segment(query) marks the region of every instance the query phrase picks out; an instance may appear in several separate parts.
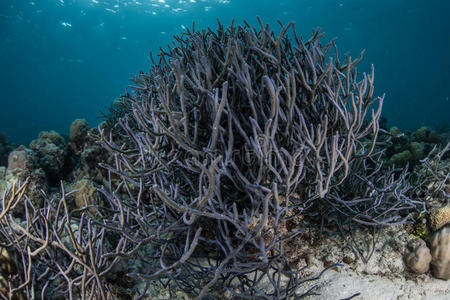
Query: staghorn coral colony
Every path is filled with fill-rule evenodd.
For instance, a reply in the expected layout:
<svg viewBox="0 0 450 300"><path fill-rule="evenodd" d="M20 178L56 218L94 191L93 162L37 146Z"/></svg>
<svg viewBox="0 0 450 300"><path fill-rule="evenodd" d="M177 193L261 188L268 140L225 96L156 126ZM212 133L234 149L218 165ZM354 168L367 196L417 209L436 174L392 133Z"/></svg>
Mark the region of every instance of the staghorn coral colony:
<svg viewBox="0 0 450 300"><path fill-rule="evenodd" d="M0 214L0 293L4 299L48 298L57 299L148 299L156 298L239 299L293 299L315 294L310 284L328 269L341 266L339 259L324 261L322 273L308 274L305 269L315 261L301 249L316 240L326 241L326 232L334 232L350 238L366 230L374 233L389 225L403 226L412 236L430 239L411 241L406 247L405 263L415 272L424 273L431 269L440 278L449 279L448 229L449 172L448 145L444 147L445 137L422 128L409 140L396 127L388 131L379 126L383 97L374 97L374 72L359 74L356 67L362 57L339 56L334 40L324 42L321 31L314 31L309 39L303 39L296 33L294 24L281 25L277 34L259 20L258 29L247 24L197 31L193 28L175 37L174 45L162 51L147 74L142 72L133 79L135 86L112 105L106 122L92 130L84 120L77 120L72 124L68 141L55 132L44 132L26 148L22 146L9 153L8 168L1 169L2 210ZM373 250L365 254L357 242L349 242L353 255L342 257L344 264L368 263Z"/></svg>

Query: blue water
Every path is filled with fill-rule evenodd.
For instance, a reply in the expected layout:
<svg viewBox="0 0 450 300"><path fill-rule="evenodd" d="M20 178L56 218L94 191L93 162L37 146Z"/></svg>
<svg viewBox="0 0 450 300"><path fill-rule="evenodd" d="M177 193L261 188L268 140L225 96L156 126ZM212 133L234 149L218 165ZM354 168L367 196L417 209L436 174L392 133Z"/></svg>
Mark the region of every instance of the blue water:
<svg viewBox="0 0 450 300"><path fill-rule="evenodd" d="M194 22L197 29L208 26L215 28L217 17L227 26L233 19L240 24L244 18L256 26L257 15L278 30L277 19L285 23L295 20L298 33L308 38L312 28L322 27L327 39L338 37L337 43L341 53L349 53L355 58L363 48L367 50L359 71L368 71L371 63L375 65L375 82L377 94L386 93L384 114L390 125L397 125L405 129L412 129L423 125L441 126L449 123L450 101L450 1L442 0L251 0L143 0L136 1L112 0L0 0L0 132L5 131L11 141L26 142L36 137L40 131L53 129L67 135L71 121L77 118L85 118L93 127L100 121L97 117L113 100L125 91L131 75L149 68L148 50L156 54L160 45L164 46L171 42L173 36Z"/></svg>

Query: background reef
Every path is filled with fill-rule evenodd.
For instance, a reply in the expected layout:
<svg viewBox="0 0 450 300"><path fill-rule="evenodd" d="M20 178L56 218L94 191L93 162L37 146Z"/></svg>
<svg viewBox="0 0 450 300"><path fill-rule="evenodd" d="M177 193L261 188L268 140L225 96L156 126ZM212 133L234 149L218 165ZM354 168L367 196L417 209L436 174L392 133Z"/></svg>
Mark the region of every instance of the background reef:
<svg viewBox="0 0 450 300"><path fill-rule="evenodd" d="M374 96L374 71L362 74L356 70L363 56L340 55L334 40L326 40L319 29L306 37L299 36L293 23L279 24L280 32L275 32L258 18L258 27L245 22L226 27L218 23L218 30L189 28L174 38L174 44L160 51L148 73L141 72L133 78L134 85L111 105L105 122L92 129L85 120L76 119L70 127L70 134L65 137L54 131L41 132L28 146L12 146L2 139L2 157L8 157L7 165L0 168L2 207L0 215L0 293L3 298L23 299L37 294L38 298L126 299L151 297L250 298L280 299L301 298L314 295L314 284L323 274L347 267L356 271L415 278L416 273L448 280L450 276L449 187L449 134L422 127L411 133L393 127L385 128L381 118L384 96ZM356 297L361 292L345 290L346 297Z"/></svg>

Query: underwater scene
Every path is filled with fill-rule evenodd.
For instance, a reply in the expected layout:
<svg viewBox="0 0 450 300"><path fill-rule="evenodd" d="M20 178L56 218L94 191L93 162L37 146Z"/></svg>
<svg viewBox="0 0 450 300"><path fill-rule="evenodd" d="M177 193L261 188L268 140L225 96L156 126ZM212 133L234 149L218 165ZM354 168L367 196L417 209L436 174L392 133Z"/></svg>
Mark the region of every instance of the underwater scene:
<svg viewBox="0 0 450 300"><path fill-rule="evenodd" d="M450 292L450 63L450 1L427 0L1 0L0 9L0 299L398 299L448 299Z"/></svg>

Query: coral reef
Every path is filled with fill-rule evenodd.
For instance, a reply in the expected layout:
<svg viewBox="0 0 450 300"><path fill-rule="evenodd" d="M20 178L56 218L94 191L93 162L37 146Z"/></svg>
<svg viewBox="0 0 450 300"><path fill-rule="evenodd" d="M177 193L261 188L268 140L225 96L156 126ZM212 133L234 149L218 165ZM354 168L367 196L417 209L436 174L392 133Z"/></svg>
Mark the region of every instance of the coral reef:
<svg viewBox="0 0 450 300"><path fill-rule="evenodd" d="M415 139L419 142L423 142L435 144L439 144L443 142L443 138L436 132L427 127L421 127L414 133Z"/></svg>
<svg viewBox="0 0 450 300"><path fill-rule="evenodd" d="M40 298L64 299L72 298L76 295L86 297L85 293L94 294L96 299L106 299L107 290L104 286L104 281L109 270L118 265L119 257L128 246L120 241L116 244L106 240L108 235L105 229L98 225L94 218L88 218L89 206L82 210L78 210L82 215L76 219L72 214L76 211L70 211L67 199L71 193L66 193L62 185L61 192L61 198L56 202L51 199L45 198L43 204L40 208L34 206L21 194L15 193L9 202L14 206L19 201L23 201L28 208L27 214L29 218L26 222L18 221L6 215L7 209L3 211L0 220L0 231L8 248L14 249L25 272L16 274L9 279L12 281L22 283L21 288L8 290L10 295L22 290L28 299L36 292ZM117 285L122 286L126 284L126 280L117 280ZM30 279L36 277L36 281Z"/></svg>
<svg viewBox="0 0 450 300"><path fill-rule="evenodd" d="M413 161L413 159L414 155L412 154L410 150L404 150L404 151L397 153L396 153L389 159L388 163L389 165L406 166L409 162Z"/></svg>
<svg viewBox="0 0 450 300"><path fill-rule="evenodd" d="M399 128L394 126L389 129L389 133L392 137L392 144L387 149L387 165L390 166L394 165L400 167L404 167L408 165L412 168L416 165L420 165L420 160L424 159L433 149L437 145L441 145L445 142L445 138L436 132L426 127L422 127L418 129L413 133L408 132L404 135Z"/></svg>
<svg viewBox="0 0 450 300"><path fill-rule="evenodd" d="M401 259L408 235L399 228L420 218L424 231L428 230L428 211L448 200L448 148L430 146L436 141L434 133L422 130L413 136L402 136L398 127L386 132L379 125L383 97L373 97L373 67L369 74L359 74L355 68L362 58L339 57L334 40L323 43L323 33L315 30L307 41L298 36L293 23L283 26L277 35L259 20L259 27L218 24L218 30L188 30L175 38L176 42L171 48L163 49L148 73L141 73L133 79L135 86L111 106L106 121L94 130L83 119L76 120L71 124L69 142L54 131L41 133L28 149L22 146L11 153L8 168L0 167L0 238L2 250L0 258L0 290L4 298L103 299L160 298L235 299L282 299L301 298L314 294L314 282L328 270L335 270L342 258L345 265L362 273L402 272L405 267ZM448 270L448 255L443 252L446 242L441 229L433 238L433 271L440 276ZM428 258L424 242L411 242L407 262L418 272L426 272ZM393 225L384 233L382 242L376 238L386 225ZM409 169L401 168L395 155L405 164L415 162Z"/></svg>

